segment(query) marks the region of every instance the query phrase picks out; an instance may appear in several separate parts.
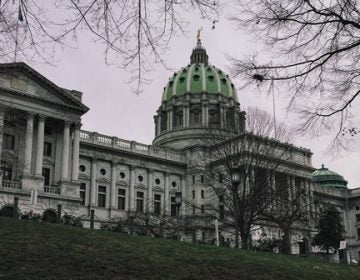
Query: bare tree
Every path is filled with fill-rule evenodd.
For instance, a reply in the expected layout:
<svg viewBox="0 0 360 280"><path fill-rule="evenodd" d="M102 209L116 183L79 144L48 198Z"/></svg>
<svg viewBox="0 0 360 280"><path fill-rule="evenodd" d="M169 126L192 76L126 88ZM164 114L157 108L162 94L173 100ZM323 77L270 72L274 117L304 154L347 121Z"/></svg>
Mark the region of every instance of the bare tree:
<svg viewBox="0 0 360 280"><path fill-rule="evenodd" d="M210 19L217 18L218 1L208 0L190 0L170 1L140 0L134 1L88 0L46 1L41 2L33 0L1 0L0 5L0 57L2 61L31 60L39 60L47 62L53 62L54 51L57 45L67 46L68 44L77 40L80 34L86 33L96 41L103 43L105 47L104 53L106 62L122 66L134 74L133 80L136 84L135 92L140 92L142 84L147 81L143 72L149 71L154 62L165 64L162 57L171 39L178 34L184 35L187 23L185 19L188 11L197 10L201 16Z"/></svg>
<svg viewBox="0 0 360 280"><path fill-rule="evenodd" d="M230 230L231 231L235 230L235 246L239 247L239 236L240 234L242 248L249 248L251 245L251 235L253 231L257 229L262 219L261 215L268 206L270 193L270 187L271 177L287 157L288 151L283 147L287 146L283 144L278 140L285 137L285 130L281 128L277 128L277 139L268 137L274 135L273 123L271 117L267 112L256 109L249 109L248 125L250 132L245 132L235 136L234 137L231 129L225 130L229 133L223 132L224 141L218 142L219 133L216 128L207 131L211 153L211 161L206 167L206 184L209 188L208 195L208 203L202 210L205 214L220 217L222 231ZM218 141L212 144L211 141ZM238 177L233 175L238 173Z"/></svg>
<svg viewBox="0 0 360 280"><path fill-rule="evenodd" d="M357 110L353 107L360 94L359 86L360 78L360 28L359 21L360 11L359 2L355 0L333 0L325 1L303 0L287 0L283 1L271 0L238 0L239 11L231 18L241 29L245 27L266 45L262 56L257 54L252 56L236 60L232 68L232 74L238 78L242 86L254 85L276 90L275 86L282 88L282 92L289 97L288 109L298 113L299 119L297 130L301 133L310 132L316 135L323 134L327 132L335 132L334 144L341 148L347 148L348 141L359 132L358 120L355 114Z"/></svg>
<svg viewBox="0 0 360 280"><path fill-rule="evenodd" d="M269 189L269 194L266 199L271 199L266 203L267 207L261 209L261 220L270 224L274 224L280 228L283 234L281 239L280 252L287 254L291 254L291 234L294 227L303 227L309 226L310 212L310 202L309 191L303 181L299 178L289 178L285 173L275 173L274 181L275 181L274 187Z"/></svg>

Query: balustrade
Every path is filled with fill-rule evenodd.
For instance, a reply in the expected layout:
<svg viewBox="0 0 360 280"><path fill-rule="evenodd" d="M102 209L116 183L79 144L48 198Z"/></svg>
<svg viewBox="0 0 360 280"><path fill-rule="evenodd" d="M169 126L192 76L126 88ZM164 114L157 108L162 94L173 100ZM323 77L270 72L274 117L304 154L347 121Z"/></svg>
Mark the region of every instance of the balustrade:
<svg viewBox="0 0 360 280"><path fill-rule="evenodd" d="M58 187L44 186L44 192L46 193L60 195L60 188Z"/></svg>
<svg viewBox="0 0 360 280"><path fill-rule="evenodd" d="M156 157L170 160L183 162L184 158L180 152L166 148L155 147L147 145L133 141L124 140L116 137L112 137L105 135L99 134L95 132L90 132L81 130L80 135L80 139L82 142L91 143L99 145L106 146L121 150L128 150L137 153L145 154Z"/></svg>
<svg viewBox="0 0 360 280"><path fill-rule="evenodd" d="M3 188L16 189L21 189L21 182L16 181L12 181L4 180L2 182L2 186Z"/></svg>

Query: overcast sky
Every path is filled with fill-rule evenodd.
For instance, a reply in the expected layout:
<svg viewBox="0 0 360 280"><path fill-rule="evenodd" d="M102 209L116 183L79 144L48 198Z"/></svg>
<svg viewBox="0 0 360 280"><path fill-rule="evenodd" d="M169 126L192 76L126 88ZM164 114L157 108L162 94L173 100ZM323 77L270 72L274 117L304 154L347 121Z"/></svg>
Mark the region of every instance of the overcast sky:
<svg viewBox="0 0 360 280"><path fill-rule="evenodd" d="M55 53L56 66L37 63L29 63L35 69L61 87L77 90L83 92L83 101L91 110L82 118L83 129L148 144L152 142L154 135L154 124L153 117L161 102L161 97L163 89L173 72L188 64L192 48L195 47L197 29L203 26L202 39L203 45L206 49L209 56L209 63L226 71L231 62L224 57L228 54L239 57L250 53L255 49L261 50L255 39L246 34L241 30L236 30L226 19L222 19L212 31L210 23L201 21L197 16L190 19L187 36L174 38L164 57L166 62L173 70L166 70L162 65L154 65L154 70L146 74L151 83L145 86L142 95L135 95L131 90L131 86L127 82L131 75L123 69L105 64L102 45L94 42L85 36L80 37L78 47L59 50ZM318 169L323 162L326 166L344 176L349 182L349 188L360 187L360 155L358 146L353 147L353 152L345 152L340 155L332 156L324 153L330 139L326 137L314 139L306 135L305 137L294 137L294 144L311 149L313 153L313 166ZM238 90L239 101L242 110L257 106L272 113L272 99L260 90L250 92L245 90ZM285 111L286 104L280 96L276 96L276 114L278 119L286 123L289 118ZM360 108L360 101L353 105Z"/></svg>

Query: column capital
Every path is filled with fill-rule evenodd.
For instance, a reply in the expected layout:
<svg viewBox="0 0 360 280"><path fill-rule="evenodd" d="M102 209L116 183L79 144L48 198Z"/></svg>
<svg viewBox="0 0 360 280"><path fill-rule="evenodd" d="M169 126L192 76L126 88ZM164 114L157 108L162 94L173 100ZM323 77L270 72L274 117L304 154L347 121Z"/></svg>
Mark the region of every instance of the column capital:
<svg viewBox="0 0 360 280"><path fill-rule="evenodd" d="M41 121L45 121L46 117L45 115L41 114L37 114L38 120Z"/></svg>
<svg viewBox="0 0 360 280"><path fill-rule="evenodd" d="M64 126L66 127L70 127L71 123L70 121L66 120L64 122Z"/></svg>
<svg viewBox="0 0 360 280"><path fill-rule="evenodd" d="M27 119L34 119L35 113L28 111L26 111L26 115Z"/></svg>
<svg viewBox="0 0 360 280"><path fill-rule="evenodd" d="M81 122L75 122L74 124L74 128L77 129L79 129L80 131L82 124Z"/></svg>
<svg viewBox="0 0 360 280"><path fill-rule="evenodd" d="M116 167L119 163L119 161L114 159L111 161L111 163L112 167Z"/></svg>

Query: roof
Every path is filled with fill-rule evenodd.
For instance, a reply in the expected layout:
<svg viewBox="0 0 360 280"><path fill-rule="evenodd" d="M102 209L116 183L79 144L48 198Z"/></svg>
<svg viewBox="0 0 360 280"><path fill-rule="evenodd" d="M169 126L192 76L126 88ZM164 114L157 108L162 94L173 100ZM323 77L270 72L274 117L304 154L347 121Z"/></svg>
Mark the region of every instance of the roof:
<svg viewBox="0 0 360 280"><path fill-rule="evenodd" d="M85 113L90 109L86 106L77 98L74 96L81 94L81 93L74 91L65 89L58 86L25 63L23 62L16 62L14 63L6 63L0 64L0 70L7 70L16 69L40 81L49 88L53 90L63 98L69 102L75 108Z"/></svg>
<svg viewBox="0 0 360 280"><path fill-rule="evenodd" d="M313 172L312 177L312 181L316 183L325 187L344 188L346 188L348 182L342 176L335 172L330 170L327 167L326 169L323 163L322 167Z"/></svg>
<svg viewBox="0 0 360 280"><path fill-rule="evenodd" d="M205 50L202 46L200 40L198 40L198 44L193 50L190 59L191 59L191 63L172 75L169 79L169 81L164 89L162 97L162 101L170 100L172 97L185 95L186 94L198 94L203 93L215 95L219 94L225 97L231 98L238 102L237 93L234 85L227 74L226 74L221 70L208 64L208 57Z"/></svg>

